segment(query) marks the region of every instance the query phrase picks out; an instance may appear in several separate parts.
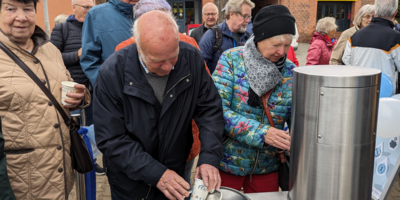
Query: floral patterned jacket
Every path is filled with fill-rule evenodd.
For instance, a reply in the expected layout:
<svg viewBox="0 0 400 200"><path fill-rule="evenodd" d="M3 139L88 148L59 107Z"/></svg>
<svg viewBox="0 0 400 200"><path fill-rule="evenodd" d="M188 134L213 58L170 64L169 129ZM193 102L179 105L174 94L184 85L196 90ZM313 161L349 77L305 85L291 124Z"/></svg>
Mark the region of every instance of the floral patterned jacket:
<svg viewBox="0 0 400 200"><path fill-rule="evenodd" d="M250 86L246 78L247 76L243 58L243 46L226 50L221 56L212 77L215 84L222 99L224 112L225 124L224 134L229 136L224 142L224 157L221 161L219 166L220 170L236 175L243 176L255 174L267 174L278 170L278 159L277 147L266 145L264 139L270 127L268 119L261 102L258 107L253 107L248 104ZM293 70L295 66L291 61L287 60L282 70L281 69L283 80L274 89L266 103L269 107L276 129L284 129L284 124L291 116L292 90L292 82Z"/></svg>

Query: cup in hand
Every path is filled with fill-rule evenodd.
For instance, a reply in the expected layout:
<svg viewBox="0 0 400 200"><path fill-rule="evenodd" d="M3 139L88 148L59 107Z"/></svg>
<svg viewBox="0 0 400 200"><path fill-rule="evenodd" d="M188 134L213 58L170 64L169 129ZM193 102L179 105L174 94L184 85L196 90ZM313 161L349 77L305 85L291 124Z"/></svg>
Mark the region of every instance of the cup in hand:
<svg viewBox="0 0 400 200"><path fill-rule="evenodd" d="M204 184L204 182L200 179L195 179L195 182L193 187L193 191L190 197L191 197L190 200L205 200L207 197L208 193L207 188Z"/></svg>
<svg viewBox="0 0 400 200"><path fill-rule="evenodd" d="M75 84L79 84L74 82L68 81L63 81L62 83L61 81L62 87L62 94L61 101L63 105L72 105L70 104L65 102L65 99L70 99L75 100L75 98L72 98L65 95L68 93L77 93L80 91L74 87Z"/></svg>

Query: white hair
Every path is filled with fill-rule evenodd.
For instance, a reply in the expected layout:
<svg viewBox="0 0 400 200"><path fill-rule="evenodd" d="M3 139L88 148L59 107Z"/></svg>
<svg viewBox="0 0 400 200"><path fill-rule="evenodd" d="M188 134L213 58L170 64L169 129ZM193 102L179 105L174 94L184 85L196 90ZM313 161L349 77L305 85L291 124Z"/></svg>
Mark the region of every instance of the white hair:
<svg viewBox="0 0 400 200"><path fill-rule="evenodd" d="M237 13L241 13L242 11L242 5L245 4L249 5L251 8L252 10L255 6L255 4L250 0L229 0L225 7L225 12L224 14L226 19L230 19L229 18L231 12Z"/></svg>
<svg viewBox="0 0 400 200"><path fill-rule="evenodd" d="M331 17L325 17L319 20L318 21L316 27L316 31L321 34L324 35L328 35L328 31L329 32L333 30L335 30L339 27L335 24L335 18Z"/></svg>
<svg viewBox="0 0 400 200"><path fill-rule="evenodd" d="M54 20L55 25L60 24L64 22L66 22L66 21L69 16L64 14L61 14L57 16Z"/></svg>
<svg viewBox="0 0 400 200"><path fill-rule="evenodd" d="M280 34L282 35L277 35L270 38L276 39L283 42L286 40L288 40L292 41L294 36L295 35L289 34Z"/></svg>
<svg viewBox="0 0 400 200"><path fill-rule="evenodd" d="M364 15L368 14L372 14L373 16L375 7L376 6L369 4L362 6L358 12L357 13L353 22L354 25L358 28L362 27L361 26L362 19L364 16Z"/></svg>
<svg viewBox="0 0 400 200"><path fill-rule="evenodd" d="M398 8L398 0L375 0L375 17L385 18L387 19L391 19L397 10Z"/></svg>
<svg viewBox="0 0 400 200"><path fill-rule="evenodd" d="M75 5L77 0L71 0L72 5Z"/></svg>
<svg viewBox="0 0 400 200"><path fill-rule="evenodd" d="M142 61L146 60L145 57L145 56L142 52L142 50L140 46L140 32L138 27L138 23L140 19L140 17L137 19L136 19L133 25L132 31L133 33L134 38L135 36L136 45L142 59ZM172 24L173 30L178 37L179 39L179 26L178 26L172 13L173 12L166 11L161 11L165 13L166 13L167 17Z"/></svg>
<svg viewBox="0 0 400 200"><path fill-rule="evenodd" d="M218 8L214 3L208 2L210 3L207 3L203 6L202 11L203 15L204 14L204 10L207 4L208 5L213 5L215 8L217 12L217 15L219 13Z"/></svg>

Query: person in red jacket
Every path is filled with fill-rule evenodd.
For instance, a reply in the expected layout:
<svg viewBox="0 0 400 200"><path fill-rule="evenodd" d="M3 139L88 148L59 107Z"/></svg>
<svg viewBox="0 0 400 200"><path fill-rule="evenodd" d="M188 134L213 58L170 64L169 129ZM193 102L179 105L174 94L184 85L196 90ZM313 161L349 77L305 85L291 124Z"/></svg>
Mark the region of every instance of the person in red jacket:
<svg viewBox="0 0 400 200"><path fill-rule="evenodd" d="M294 50L292 46L291 45L287 54L287 59L288 59L294 63L297 67L299 67L299 63Z"/></svg>
<svg viewBox="0 0 400 200"><path fill-rule="evenodd" d="M330 58L336 42L334 38L335 33L338 26L335 23L335 18L331 17L327 17L320 19L317 23L316 27L316 31L313 36L312 40L310 42L311 45L308 51L306 65L329 65Z"/></svg>

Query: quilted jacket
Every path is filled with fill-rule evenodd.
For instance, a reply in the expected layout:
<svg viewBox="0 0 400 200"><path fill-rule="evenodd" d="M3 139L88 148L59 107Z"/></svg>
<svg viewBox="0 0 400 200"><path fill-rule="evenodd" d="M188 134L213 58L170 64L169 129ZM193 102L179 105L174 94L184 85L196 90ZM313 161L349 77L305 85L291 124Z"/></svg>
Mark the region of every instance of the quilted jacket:
<svg viewBox="0 0 400 200"><path fill-rule="evenodd" d="M17 199L21 200L42 199L67 199L74 183L75 177L71 166L69 129L48 98L26 73L0 49L0 116L2 120L2 129L5 141L5 151L7 159L7 168L11 186ZM35 46L31 53L24 50L9 39L4 33L0 31L0 41L19 57L39 78L50 90L57 100L61 103L61 81L72 81L70 74L64 65L60 51L52 44L44 31L37 26L32 37ZM68 114L70 109L64 108ZM85 102L91 102L86 97Z"/></svg>
<svg viewBox="0 0 400 200"><path fill-rule="evenodd" d="M270 127L270 125L262 103L257 107L253 107L248 104L250 86L247 80L247 74L244 63L243 56L243 47L237 47L226 51L222 54L212 77L222 99L225 122L225 135L229 135L228 139L224 140L224 157L220 163L220 170L236 175L243 176L255 174L266 174L277 171L278 167L278 155L276 147L265 144L264 139ZM293 70L296 66L291 61L287 60L282 70L282 82L275 87L268 100L267 104L273 119L276 129L284 129L284 123L289 120L291 113L292 91L292 80ZM260 97L259 102L262 102Z"/></svg>

